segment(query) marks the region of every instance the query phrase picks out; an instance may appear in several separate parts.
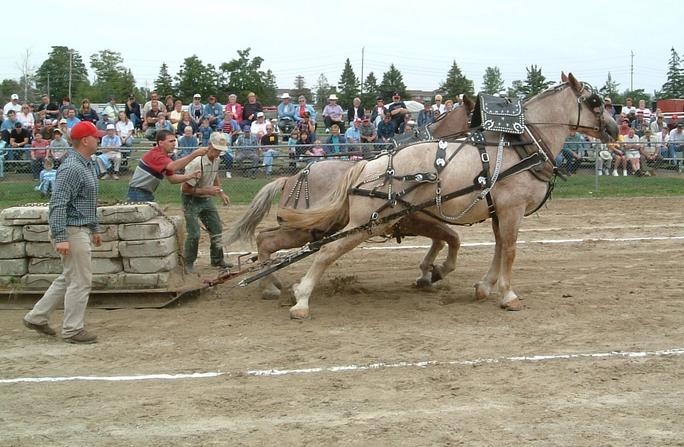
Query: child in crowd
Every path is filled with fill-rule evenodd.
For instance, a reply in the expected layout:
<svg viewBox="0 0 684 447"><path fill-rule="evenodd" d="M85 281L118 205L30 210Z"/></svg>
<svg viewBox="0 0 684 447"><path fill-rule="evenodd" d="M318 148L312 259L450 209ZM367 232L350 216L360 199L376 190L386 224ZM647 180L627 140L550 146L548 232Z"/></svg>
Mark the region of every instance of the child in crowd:
<svg viewBox="0 0 684 447"><path fill-rule="evenodd" d="M201 137L201 147L208 147L209 139L212 132L212 128L210 126L209 118L203 118L197 134Z"/></svg>
<svg viewBox="0 0 684 447"><path fill-rule="evenodd" d="M299 145L299 140L300 134L299 130L295 128L291 133L288 140L288 157L290 161L288 166L291 168L296 168L297 148L298 143Z"/></svg>
<svg viewBox="0 0 684 447"><path fill-rule="evenodd" d="M305 153L305 155L316 157L312 160L318 160L325 156L325 151L322 146L321 140L317 139L314 144L314 146L308 149Z"/></svg>
<svg viewBox="0 0 684 447"><path fill-rule="evenodd" d="M186 126L184 129L184 133L182 137L178 141L178 157L181 158L193 152L199 146L199 142L197 138L193 134L193 130L191 126ZM211 130L211 128L208 129Z"/></svg>
<svg viewBox="0 0 684 447"><path fill-rule="evenodd" d="M39 176L40 182L35 188L35 190L40 192L43 197L49 197L52 192L57 171L54 168L54 164L52 160L48 158L44 160L43 165L44 169L41 171Z"/></svg>
<svg viewBox="0 0 684 447"><path fill-rule="evenodd" d="M33 137L34 139L31 145L30 155L32 163L33 180L39 179L39 178L44 161L49 157L49 147L50 142L44 139L40 131L35 132Z"/></svg>

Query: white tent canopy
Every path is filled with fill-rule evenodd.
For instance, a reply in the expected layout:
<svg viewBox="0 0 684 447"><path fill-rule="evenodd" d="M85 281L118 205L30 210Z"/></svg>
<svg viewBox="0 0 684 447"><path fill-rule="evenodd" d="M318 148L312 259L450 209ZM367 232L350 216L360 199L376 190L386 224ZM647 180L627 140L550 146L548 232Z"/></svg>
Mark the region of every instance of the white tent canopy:
<svg viewBox="0 0 684 447"><path fill-rule="evenodd" d="M409 111L409 112L414 113L420 112L424 108L423 104L417 101L409 100L405 101L403 101ZM389 106L394 103L390 103L385 107L389 107Z"/></svg>

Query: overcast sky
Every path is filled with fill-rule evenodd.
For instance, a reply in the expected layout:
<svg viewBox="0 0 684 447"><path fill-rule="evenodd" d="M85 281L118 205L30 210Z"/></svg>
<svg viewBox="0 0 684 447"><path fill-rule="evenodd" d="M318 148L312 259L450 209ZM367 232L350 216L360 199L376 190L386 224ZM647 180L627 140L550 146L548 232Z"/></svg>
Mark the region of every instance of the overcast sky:
<svg viewBox="0 0 684 447"><path fill-rule="evenodd" d="M662 0L654 3L641 1L606 2L598 0L556 1L415 1L408 2L379 0L330 2L307 0L216 1L110 2L71 0L58 7L47 7L45 1L25 0L21 4L26 21L14 27L15 33L10 37L6 34L0 61L0 78L18 78L26 50L30 51L30 64L37 68L47 56L52 45L68 46L78 51L89 68L89 56L103 48L120 52L140 86L152 87L162 63L166 61L173 76L184 59L195 54L205 63L219 64L237 57L236 50L252 47L251 55L264 58L262 68L273 70L280 88L291 88L296 75L304 75L307 87L313 87L322 72L332 85L337 83L346 58L350 59L357 77L361 75L363 46L365 50L363 73L374 72L379 81L392 62L400 70L409 89L434 90L444 79L453 59L479 91L486 66L499 66L508 88L513 80L525 78L525 66L539 65L547 79L558 81L561 70L572 72L580 79L601 87L610 71L621 91L630 87L630 52L634 52L634 88L643 88L649 93L660 89L665 80L671 47L684 54L683 7L681 2Z"/></svg>

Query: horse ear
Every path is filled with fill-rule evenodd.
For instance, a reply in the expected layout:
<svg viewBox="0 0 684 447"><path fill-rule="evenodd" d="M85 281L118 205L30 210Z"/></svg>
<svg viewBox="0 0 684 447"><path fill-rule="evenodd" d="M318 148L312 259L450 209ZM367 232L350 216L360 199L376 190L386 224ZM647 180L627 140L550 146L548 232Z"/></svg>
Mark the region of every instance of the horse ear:
<svg viewBox="0 0 684 447"><path fill-rule="evenodd" d="M568 81L571 86L575 91L579 92L582 90L582 86L578 80L576 79L572 73L568 73Z"/></svg>
<svg viewBox="0 0 684 447"><path fill-rule="evenodd" d="M561 81L563 82L567 82L568 80L568 78L562 70L561 75Z"/></svg>
<svg viewBox="0 0 684 447"><path fill-rule="evenodd" d="M469 113L471 113L474 109L475 104L474 103L468 96L464 94L463 97L463 104L468 112Z"/></svg>

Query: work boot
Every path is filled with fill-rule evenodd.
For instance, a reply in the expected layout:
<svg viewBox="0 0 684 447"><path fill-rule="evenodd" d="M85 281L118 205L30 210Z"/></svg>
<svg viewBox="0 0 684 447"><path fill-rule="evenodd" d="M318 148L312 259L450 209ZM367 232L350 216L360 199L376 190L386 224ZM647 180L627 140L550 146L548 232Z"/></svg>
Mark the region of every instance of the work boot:
<svg viewBox="0 0 684 447"><path fill-rule="evenodd" d="M89 333L84 329L76 334L70 337L63 338L64 342L75 344L89 344L97 342L97 335Z"/></svg>
<svg viewBox="0 0 684 447"><path fill-rule="evenodd" d="M195 272L194 265L192 264L185 264L184 268L186 273L193 273Z"/></svg>
<svg viewBox="0 0 684 447"><path fill-rule="evenodd" d="M223 269L228 269L233 267L234 266L233 264L222 259L222 260L216 263L212 263L212 266L217 267Z"/></svg>
<svg viewBox="0 0 684 447"><path fill-rule="evenodd" d="M56 335L56 331L50 327L47 323L43 324L35 324L30 322L25 319L23 319L24 326L45 335L54 336Z"/></svg>

